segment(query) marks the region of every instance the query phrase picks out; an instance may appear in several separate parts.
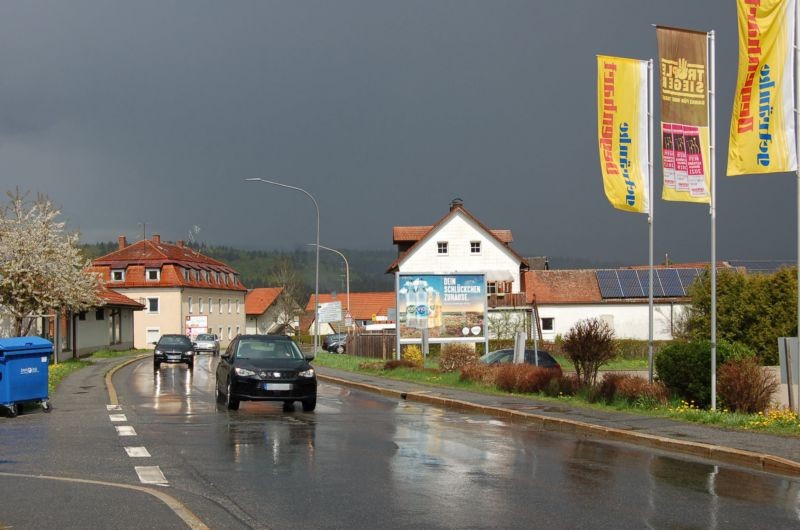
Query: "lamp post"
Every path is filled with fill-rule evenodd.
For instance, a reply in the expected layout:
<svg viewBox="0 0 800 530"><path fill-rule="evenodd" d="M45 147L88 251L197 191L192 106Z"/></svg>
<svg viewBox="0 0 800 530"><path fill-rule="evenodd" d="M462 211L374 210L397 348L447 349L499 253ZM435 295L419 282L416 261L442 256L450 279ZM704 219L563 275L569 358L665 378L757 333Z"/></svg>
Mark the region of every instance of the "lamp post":
<svg viewBox="0 0 800 530"><path fill-rule="evenodd" d="M320 216L318 204L315 198L307 191L301 188L281 183L260 178L247 178L246 181L256 181L295 190L303 193L311 199L314 204L316 211L316 253L315 276L314 320L315 324L314 339L314 355L317 354L319 347L319 248Z"/></svg>
<svg viewBox="0 0 800 530"><path fill-rule="evenodd" d="M341 252L332 248L327 247L319 244L310 243L306 245L315 246L333 252L337 254L343 258L346 268L346 274L347 296L347 312L350 313L350 285L349 268L349 264L347 259L345 255Z"/></svg>

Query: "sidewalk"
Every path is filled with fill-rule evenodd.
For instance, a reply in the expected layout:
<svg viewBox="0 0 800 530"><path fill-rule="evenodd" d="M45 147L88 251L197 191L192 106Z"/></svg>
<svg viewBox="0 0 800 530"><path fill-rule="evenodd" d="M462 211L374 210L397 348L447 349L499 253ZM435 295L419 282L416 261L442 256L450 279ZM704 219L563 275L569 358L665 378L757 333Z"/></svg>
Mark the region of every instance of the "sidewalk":
<svg viewBox="0 0 800 530"><path fill-rule="evenodd" d="M321 381L353 387L392 397L497 416L513 421L531 423L544 429L571 433L581 436L591 436L689 454L703 458L721 461L785 475L800 476L800 439L757 433L737 431L635 414L582 408L571 408L562 404L510 396L484 394L442 387L435 387L317 366L316 370Z"/></svg>

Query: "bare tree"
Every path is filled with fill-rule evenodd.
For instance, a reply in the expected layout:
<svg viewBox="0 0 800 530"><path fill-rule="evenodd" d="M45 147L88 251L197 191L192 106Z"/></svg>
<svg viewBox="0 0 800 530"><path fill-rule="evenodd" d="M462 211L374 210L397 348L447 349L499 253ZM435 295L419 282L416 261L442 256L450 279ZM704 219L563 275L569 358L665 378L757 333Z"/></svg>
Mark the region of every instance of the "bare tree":
<svg viewBox="0 0 800 530"><path fill-rule="evenodd" d="M515 338L517 332L522 331L526 331L526 319L517 313L509 311L498 311L489 313L487 320L490 333L497 339L502 340L510 340Z"/></svg>
<svg viewBox="0 0 800 530"><path fill-rule="evenodd" d="M292 261L286 257L281 258L276 272L274 278L275 285L280 286L282 290L276 301L277 314L276 321L281 327L285 328L293 323L296 316L302 313L302 308L298 305L297 299L300 294L302 286L299 278L295 271Z"/></svg>
<svg viewBox="0 0 800 530"><path fill-rule="evenodd" d="M33 315L42 314L56 309L83 310L98 304L97 293L100 279L96 275L85 271L90 264L81 254L78 247L79 235L64 232L65 223L57 220L60 213L46 197L41 195L31 202L18 190L7 193L9 200L0 211L0 306L11 316L13 323L12 333L16 336L27 336L35 319Z"/></svg>

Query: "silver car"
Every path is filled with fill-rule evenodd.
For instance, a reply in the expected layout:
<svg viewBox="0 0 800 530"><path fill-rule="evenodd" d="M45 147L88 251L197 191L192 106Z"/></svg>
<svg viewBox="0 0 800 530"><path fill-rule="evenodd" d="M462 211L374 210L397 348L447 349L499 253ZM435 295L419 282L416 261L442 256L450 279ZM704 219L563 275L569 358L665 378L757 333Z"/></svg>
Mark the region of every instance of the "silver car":
<svg viewBox="0 0 800 530"><path fill-rule="evenodd" d="M195 346L195 350L197 353L204 352L208 352L214 355L218 355L220 350L220 344L218 336L215 334L199 334L194 341Z"/></svg>

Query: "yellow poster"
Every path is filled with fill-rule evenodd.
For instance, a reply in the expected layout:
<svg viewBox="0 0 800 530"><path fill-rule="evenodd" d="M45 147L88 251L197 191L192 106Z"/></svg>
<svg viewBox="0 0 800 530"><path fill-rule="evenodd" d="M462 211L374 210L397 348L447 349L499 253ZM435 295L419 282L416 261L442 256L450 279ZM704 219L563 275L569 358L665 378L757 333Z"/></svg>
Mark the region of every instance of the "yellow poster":
<svg viewBox="0 0 800 530"><path fill-rule="evenodd" d="M794 120L793 39L795 28L795 0L737 0L737 7L739 38L739 62L737 84L731 123L727 171L728 176L738 175L795 171L797 167Z"/></svg>
<svg viewBox="0 0 800 530"><path fill-rule="evenodd" d="M664 27L657 27L661 100L661 135L663 174L662 198L666 200L702 203L710 203L709 131L708 124L707 33Z"/></svg>
<svg viewBox="0 0 800 530"><path fill-rule="evenodd" d="M641 213L649 213L650 195L648 173L649 158L647 120L647 61L605 56L598 56L598 133L600 162L606 196L614 207L622 210Z"/></svg>

